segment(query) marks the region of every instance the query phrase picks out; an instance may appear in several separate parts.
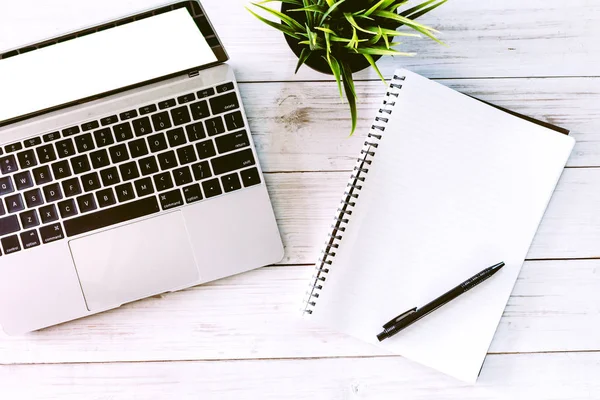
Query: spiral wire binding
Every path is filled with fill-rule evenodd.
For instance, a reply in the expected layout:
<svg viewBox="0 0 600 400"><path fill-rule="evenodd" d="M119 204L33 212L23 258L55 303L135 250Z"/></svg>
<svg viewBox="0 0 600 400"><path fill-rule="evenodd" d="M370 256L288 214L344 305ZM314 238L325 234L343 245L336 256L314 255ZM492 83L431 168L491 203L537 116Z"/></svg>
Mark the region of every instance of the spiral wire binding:
<svg viewBox="0 0 600 400"><path fill-rule="evenodd" d="M315 270L304 301L303 313L312 314L317 300L325 282L340 242L358 198L370 166L384 132L396 100L402 87L401 82L405 80L405 76L394 75L392 82L384 99L362 149L348 184L345 196L341 201L331 231L321 252L321 256L317 261Z"/></svg>

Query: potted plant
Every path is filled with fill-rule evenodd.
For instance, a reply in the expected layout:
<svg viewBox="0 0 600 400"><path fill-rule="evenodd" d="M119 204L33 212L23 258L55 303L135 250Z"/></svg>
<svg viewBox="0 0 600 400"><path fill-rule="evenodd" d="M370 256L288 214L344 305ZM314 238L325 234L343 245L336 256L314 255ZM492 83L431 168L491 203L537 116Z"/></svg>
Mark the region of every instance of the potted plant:
<svg viewBox="0 0 600 400"><path fill-rule="evenodd" d="M355 132L357 120L356 97L352 74L371 65L385 83L385 79L376 65L376 60L385 55L411 56L415 53L400 52L394 48L400 44L392 41L397 36L418 37L422 35L441 43L435 36L436 30L413 20L445 3L448 0L428 0L401 11L405 7L410 0L268 0L258 3L252 3L253 6L270 14L280 20L276 22L268 19L249 9L251 13L263 22L283 33L289 46L298 58L296 72L304 64L320 72L331 74L335 77L341 97L345 94L350 107L352 122L351 134ZM269 2L281 2L281 11L265 6ZM412 29L408 32L397 31L402 25Z"/></svg>

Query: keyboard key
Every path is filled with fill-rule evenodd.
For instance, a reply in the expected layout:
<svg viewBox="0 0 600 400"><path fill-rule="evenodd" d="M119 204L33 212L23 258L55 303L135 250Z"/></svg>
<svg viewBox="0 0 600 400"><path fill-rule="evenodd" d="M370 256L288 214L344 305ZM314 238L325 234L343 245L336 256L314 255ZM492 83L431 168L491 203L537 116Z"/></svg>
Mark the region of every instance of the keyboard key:
<svg viewBox="0 0 600 400"><path fill-rule="evenodd" d="M224 84L216 86L216 92L219 93L223 93L229 91L234 90L234 86L233 82L229 82Z"/></svg>
<svg viewBox="0 0 600 400"><path fill-rule="evenodd" d="M152 196L147 198L117 206L106 210L102 210L97 212L80 216L64 222L65 230L68 237L70 237L109 226L128 221L159 212L160 210L156 197Z"/></svg>
<svg viewBox="0 0 600 400"><path fill-rule="evenodd" d="M52 204L40 208L39 211L41 218L43 224L44 224L58 220L58 214L56 208L54 204Z"/></svg>
<svg viewBox="0 0 600 400"><path fill-rule="evenodd" d="M20 227L18 219L16 215L12 215L14 216L3 217L5 218L0 218L0 236L2 236L19 231Z"/></svg>
<svg viewBox="0 0 600 400"><path fill-rule="evenodd" d="M180 189L175 190L171 191L160 194L159 196L161 204L163 210L166 210L181 206L183 205L183 200Z"/></svg>
<svg viewBox="0 0 600 400"><path fill-rule="evenodd" d="M96 209L97 207L95 199L93 194L89 193L78 197L77 199L77 203L79 207L80 212L83 213L92 211Z"/></svg>
<svg viewBox="0 0 600 400"><path fill-rule="evenodd" d="M209 117L210 113L207 101L203 100L204 101L197 102L190 105L192 116L194 120L197 120Z"/></svg>
<svg viewBox="0 0 600 400"><path fill-rule="evenodd" d="M176 103L175 99L170 99L158 103L158 106L160 110L166 109L172 107L176 105Z"/></svg>
<svg viewBox="0 0 600 400"><path fill-rule="evenodd" d="M148 141L150 149L153 153L167 149L167 142L164 133L159 133L148 137Z"/></svg>
<svg viewBox="0 0 600 400"><path fill-rule="evenodd" d="M49 144L36 148L36 152L40 163L47 163L56 160L56 154L54 150L54 146L51 144Z"/></svg>
<svg viewBox="0 0 600 400"><path fill-rule="evenodd" d="M22 150L23 146L21 143L12 143L14 144L6 145L4 148L6 153L16 152L17 151Z"/></svg>
<svg viewBox="0 0 600 400"><path fill-rule="evenodd" d="M29 229L39 225L39 221L36 210L29 210L24 212L19 215L21 223L23 229Z"/></svg>
<svg viewBox="0 0 600 400"><path fill-rule="evenodd" d="M114 144L114 138L110 129L111 128L103 128L105 129L98 130L94 132L94 137L96 141L97 147L103 147L108 146Z"/></svg>
<svg viewBox="0 0 600 400"><path fill-rule="evenodd" d="M15 158L14 155L7 155L9 156L1 157L0 160L0 170L3 174L7 174L12 173L18 170L17 163Z"/></svg>
<svg viewBox="0 0 600 400"><path fill-rule="evenodd" d="M225 132L225 129L222 118L219 116L220 117L213 118L206 121L206 129L209 135L212 136L220 134Z"/></svg>
<svg viewBox="0 0 600 400"><path fill-rule="evenodd" d="M21 194L18 193L13 195L5 197L6 211L7 209L8 213L12 213L21 211L25 209L24 203Z"/></svg>
<svg viewBox="0 0 600 400"><path fill-rule="evenodd" d="M152 181L152 179L148 177L149 178L143 178L139 180L138 180L134 183L138 197L143 197L148 195L154 193L154 187Z"/></svg>
<svg viewBox="0 0 600 400"><path fill-rule="evenodd" d="M119 202L123 202L131 200L135 198L135 194L132 186L131 183L126 183L115 187L115 189Z"/></svg>
<svg viewBox="0 0 600 400"><path fill-rule="evenodd" d="M94 140L93 142L92 135L89 133L85 133L87 134L77 136L74 139L76 147L79 153L90 151L95 149Z"/></svg>
<svg viewBox="0 0 600 400"><path fill-rule="evenodd" d="M87 131L99 128L99 124L98 121L91 121L81 125L81 129L84 131Z"/></svg>
<svg viewBox="0 0 600 400"><path fill-rule="evenodd" d="M14 175L14 179L18 190L23 190L32 187L34 184L31 174L29 171L24 171Z"/></svg>
<svg viewBox="0 0 600 400"><path fill-rule="evenodd" d="M14 189L11 177L2 177L4 178L0 178L0 196L6 194L11 193L15 190Z"/></svg>
<svg viewBox="0 0 600 400"><path fill-rule="evenodd" d="M40 239L36 230L31 230L29 231L23 232L20 234L21 240L23 244L23 249L27 249L38 246L41 244Z"/></svg>
<svg viewBox="0 0 600 400"><path fill-rule="evenodd" d="M173 187L173 183L170 172L167 172L156 175L153 177L155 186L157 190L157 191L161 191L172 188Z"/></svg>
<svg viewBox="0 0 600 400"><path fill-rule="evenodd" d="M224 153L250 146L250 142L247 134L245 130L240 131L224 135L215 138L215 142L219 153Z"/></svg>
<svg viewBox="0 0 600 400"><path fill-rule="evenodd" d="M225 192L229 192L240 189L241 187L241 183L239 177L237 173L232 173L234 174L229 174L221 177L221 182Z"/></svg>
<svg viewBox="0 0 600 400"><path fill-rule="evenodd" d="M183 106L171 110L171 114L172 120L175 126L177 126L188 123L192 120L191 119L187 106Z"/></svg>
<svg viewBox="0 0 600 400"><path fill-rule="evenodd" d="M54 132L43 135L42 137L45 143L59 139L61 137L59 132Z"/></svg>
<svg viewBox="0 0 600 400"><path fill-rule="evenodd" d="M40 228L40 234L42 241L42 243L47 244L64 238L64 235L62 227L60 223L56 223Z"/></svg>
<svg viewBox="0 0 600 400"><path fill-rule="evenodd" d="M41 137L34 137L36 138L32 138L25 140L25 147L28 148L35 146L36 146L42 143Z"/></svg>
<svg viewBox="0 0 600 400"><path fill-rule="evenodd" d="M165 112L158 113L152 115L152 119L154 130L158 132L162 130L171 128L172 126L169 116L169 114L166 110Z"/></svg>
<svg viewBox="0 0 600 400"><path fill-rule="evenodd" d="M95 190L101 188L101 184L97 173L96 172L92 172L92 173L85 175L81 177L81 181L83 186L84 191L87 192Z"/></svg>
<svg viewBox="0 0 600 400"><path fill-rule="evenodd" d="M135 161L133 161L128 163L122 164L119 166L119 170L123 181L129 181L127 180L137 179L140 175L139 170Z"/></svg>
<svg viewBox="0 0 600 400"><path fill-rule="evenodd" d="M75 126L73 127L67 128L62 130L62 133L63 137L66 137L74 135L81 132L79 126Z"/></svg>
<svg viewBox="0 0 600 400"><path fill-rule="evenodd" d="M188 93L190 94L183 95L177 98L179 104L182 104L190 102L195 100L196 98L195 94L193 93Z"/></svg>
<svg viewBox="0 0 600 400"><path fill-rule="evenodd" d="M38 187L35 189L31 190L24 193L24 196L27 207L30 208L36 207L40 206L44 204L44 202L41 191Z"/></svg>
<svg viewBox="0 0 600 400"><path fill-rule="evenodd" d="M137 137L145 135L152 133L152 129L151 125L150 120L148 117L144 117L133 121L133 128Z"/></svg>
<svg viewBox="0 0 600 400"><path fill-rule="evenodd" d="M183 128L178 128L171 130L166 133L167 138L171 147L176 147L184 144L187 143L184 132Z"/></svg>
<svg viewBox="0 0 600 400"><path fill-rule="evenodd" d="M121 124L115 125L113 127L113 132L117 142L122 142L133 138L133 134L130 122L126 122Z"/></svg>
<svg viewBox="0 0 600 400"><path fill-rule="evenodd" d="M217 114L232 110L239 108L239 104L237 96L235 92L234 92L214 97L209 100L211 109L213 114Z"/></svg>
<svg viewBox="0 0 600 400"><path fill-rule="evenodd" d="M222 191L220 186L219 181L216 177L215 179L213 179L202 182L202 185L203 191L207 199L208 198L213 197L222 194Z"/></svg>
<svg viewBox="0 0 600 400"><path fill-rule="evenodd" d="M201 191L200 186L199 184L194 184L183 188L183 194L187 203L189 204L203 199Z"/></svg>
<svg viewBox="0 0 600 400"><path fill-rule="evenodd" d="M247 187L259 184L261 182L259 174L257 168L252 168L245 170L240 172L240 173L244 187Z"/></svg>
<svg viewBox="0 0 600 400"><path fill-rule="evenodd" d="M100 121L102 126L105 126L113 124L119 121L117 116L116 115L112 115L101 119Z"/></svg>
<svg viewBox="0 0 600 400"><path fill-rule="evenodd" d="M139 167L142 174L144 176L158 172L158 166L156 160L154 156L150 156L140 160L138 162Z"/></svg>
<svg viewBox="0 0 600 400"><path fill-rule="evenodd" d="M78 214L74 199L69 199L58 203L58 207L60 214L62 218L68 218L74 216Z"/></svg>
<svg viewBox="0 0 600 400"><path fill-rule="evenodd" d="M203 123L201 122L195 122L197 123L190 124L186 126L186 130L189 142L193 142L199 140L200 140L206 137L206 132L205 134Z"/></svg>
<svg viewBox="0 0 600 400"><path fill-rule="evenodd" d="M218 175L232 171L238 169L255 165L255 160L251 149L247 149L241 151L218 157L211 160L212 169L216 175Z"/></svg>
<svg viewBox="0 0 600 400"><path fill-rule="evenodd" d="M116 204L116 200L112 188L108 188L97 192L96 195L97 201L100 208L103 208Z"/></svg>
<svg viewBox="0 0 600 400"><path fill-rule="evenodd" d="M196 147L199 159L202 160L213 156L217 154L216 153L214 145L212 140L205 140L207 141L200 142L196 144Z"/></svg>
<svg viewBox="0 0 600 400"><path fill-rule="evenodd" d="M69 179L62 182L62 187L65 197L72 197L78 195L82 193L82 190L81 185L78 178L74 177L76 178Z"/></svg>
<svg viewBox="0 0 600 400"><path fill-rule="evenodd" d="M237 111L232 113L224 115L224 119L228 130L234 130L242 128L245 126L242 115L240 111Z"/></svg>
<svg viewBox="0 0 600 400"><path fill-rule="evenodd" d="M58 156L62 159L63 158L71 156L75 154L75 148L73 142L74 141L71 138L57 142L56 143L56 148Z"/></svg>
<svg viewBox="0 0 600 400"><path fill-rule="evenodd" d="M115 184L120 183L120 180L118 172L116 167L110 167L99 172L104 186L110 186Z"/></svg>
<svg viewBox="0 0 600 400"><path fill-rule="evenodd" d="M90 154L91 162L92 160L92 165L94 169L97 169L110 165L110 163L107 151L105 149L101 149Z"/></svg>
<svg viewBox="0 0 600 400"><path fill-rule="evenodd" d="M74 173L78 175L89 171L91 168L88 156L85 154L75 157L70 160L72 168Z"/></svg>
<svg viewBox="0 0 600 400"><path fill-rule="evenodd" d="M6 209L5 211L4 205L2 201L0 201L0 216L2 216L6 214Z"/></svg>
<svg viewBox="0 0 600 400"><path fill-rule="evenodd" d="M126 145L124 144L120 144L110 148L109 151L113 165L118 163L129 160L129 156Z"/></svg>
<svg viewBox="0 0 600 400"><path fill-rule="evenodd" d="M177 149L177 154L179 161L180 165L183 165L197 161L197 158L195 150L193 145L189 145L191 146L187 146Z"/></svg>
<svg viewBox="0 0 600 400"><path fill-rule="evenodd" d="M70 166L68 160L64 160L52 164L52 169L55 179L57 180L61 179L66 178L72 175Z"/></svg>
<svg viewBox="0 0 600 400"><path fill-rule="evenodd" d="M38 168L33 169L33 176L37 185L42 185L48 183L52 181L52 177L51 175L49 166L45 165Z"/></svg>
<svg viewBox="0 0 600 400"><path fill-rule="evenodd" d="M160 165L160 169L164 171L165 170L169 169L174 168L177 166L177 159L175 156L175 151L171 150L160 154L155 157L158 158L158 162Z"/></svg>
<svg viewBox="0 0 600 400"><path fill-rule="evenodd" d="M141 138L130 142L128 143L129 151L131 155L132 158L137 158L148 154L148 147L145 139Z"/></svg>
<svg viewBox="0 0 600 400"><path fill-rule="evenodd" d="M138 114L136 110L131 110L119 114L120 118L122 121L137 117L138 115Z"/></svg>
<svg viewBox="0 0 600 400"><path fill-rule="evenodd" d="M6 237L1 239L2 246L6 255L20 251L21 249L20 243L17 235L13 235L13 236Z"/></svg>
<svg viewBox="0 0 600 400"><path fill-rule="evenodd" d="M193 181L191 173L189 167L182 167L184 168L180 168L173 171L174 180L176 185L179 186L190 183Z"/></svg>
<svg viewBox="0 0 600 400"><path fill-rule="evenodd" d="M195 180L200 180L205 179L212 176L212 175L208 161L203 161L197 164L193 165L192 164L192 169L194 176Z"/></svg>
<svg viewBox="0 0 600 400"><path fill-rule="evenodd" d="M208 89L204 89L196 93L199 99L202 98L210 96L215 94L215 92L213 88L206 88Z"/></svg>
<svg viewBox="0 0 600 400"><path fill-rule="evenodd" d="M145 115L157 111L157 109L156 105L152 104L140 108L139 111L140 115Z"/></svg>
<svg viewBox="0 0 600 400"><path fill-rule="evenodd" d="M48 203L60 200L63 198L62 193L60 187L58 183L53 183L49 185L48 185L43 188L45 198L47 203Z"/></svg>

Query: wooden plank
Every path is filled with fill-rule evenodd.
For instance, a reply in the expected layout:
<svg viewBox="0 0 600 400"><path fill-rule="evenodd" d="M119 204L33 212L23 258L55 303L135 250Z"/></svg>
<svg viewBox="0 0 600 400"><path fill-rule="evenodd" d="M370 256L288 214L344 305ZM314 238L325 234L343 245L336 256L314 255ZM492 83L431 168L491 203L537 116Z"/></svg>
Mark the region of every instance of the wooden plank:
<svg viewBox="0 0 600 400"><path fill-rule="evenodd" d="M600 26L596 23L600 16L600 6L591 0L574 0L567 2L559 0L505 0L501 2L473 0L454 0L418 20L442 31L441 37L449 46L442 46L426 39L405 38L400 49L419 53L415 58L384 58L378 63L384 74L389 77L399 64L431 77L566 76L583 76L598 75L597 65L600 61ZM296 61L280 33L259 22L245 10L246 0L202 0L207 12L231 57L231 62L242 81L320 80L332 78L303 67L298 75L293 74ZM0 18L0 49L6 49L41 40L46 37L75 30L156 6L167 0L110 0L99 3L91 0L32 0L28 2L11 2L11 7L5 7ZM375 72L368 70L358 74L356 79L377 79Z"/></svg>
<svg viewBox="0 0 600 400"><path fill-rule="evenodd" d="M356 134L348 139L350 127L348 106L339 99L335 82L294 82L241 84L241 90L251 129L258 148L263 169L267 171L297 171L350 170L361 146L385 91L385 86L379 81L357 83L359 98L359 121ZM578 141L569 161L568 166L600 166L600 140L597 133L600 127L600 78L570 78L566 79L504 79L440 80L441 83L462 92L527 115L570 129L573 137Z"/></svg>
<svg viewBox="0 0 600 400"><path fill-rule="evenodd" d="M91 399L199 399L308 399L439 399L476 400L507 399L597 399L600 392L600 355L596 353L574 353L568 354L503 355L488 356L477 385L468 385L398 357L252 361L178 362L130 364L87 364L18 366L0 367L0 385L7 398L36 398L70 400Z"/></svg>
<svg viewBox="0 0 600 400"><path fill-rule="evenodd" d="M109 312L20 337L0 336L0 364L181 360L197 360L361 356L384 355L382 350L300 319L301 300L312 272L312 266L290 267L268 267L191 289L137 302ZM526 263L510 299L490 350L494 353L594 350L600 348L600 339L595 328L600 324L600 311L597 306L600 302L600 260L581 261L539 261Z"/></svg>

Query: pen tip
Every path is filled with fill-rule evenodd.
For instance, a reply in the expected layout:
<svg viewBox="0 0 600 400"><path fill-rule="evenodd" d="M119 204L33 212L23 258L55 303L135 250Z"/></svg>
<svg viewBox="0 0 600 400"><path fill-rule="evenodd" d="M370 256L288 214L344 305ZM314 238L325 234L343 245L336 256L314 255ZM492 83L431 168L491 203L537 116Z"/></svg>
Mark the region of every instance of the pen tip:
<svg viewBox="0 0 600 400"><path fill-rule="evenodd" d="M505 264L504 262L500 262L492 266L493 269L499 269L506 265Z"/></svg>

